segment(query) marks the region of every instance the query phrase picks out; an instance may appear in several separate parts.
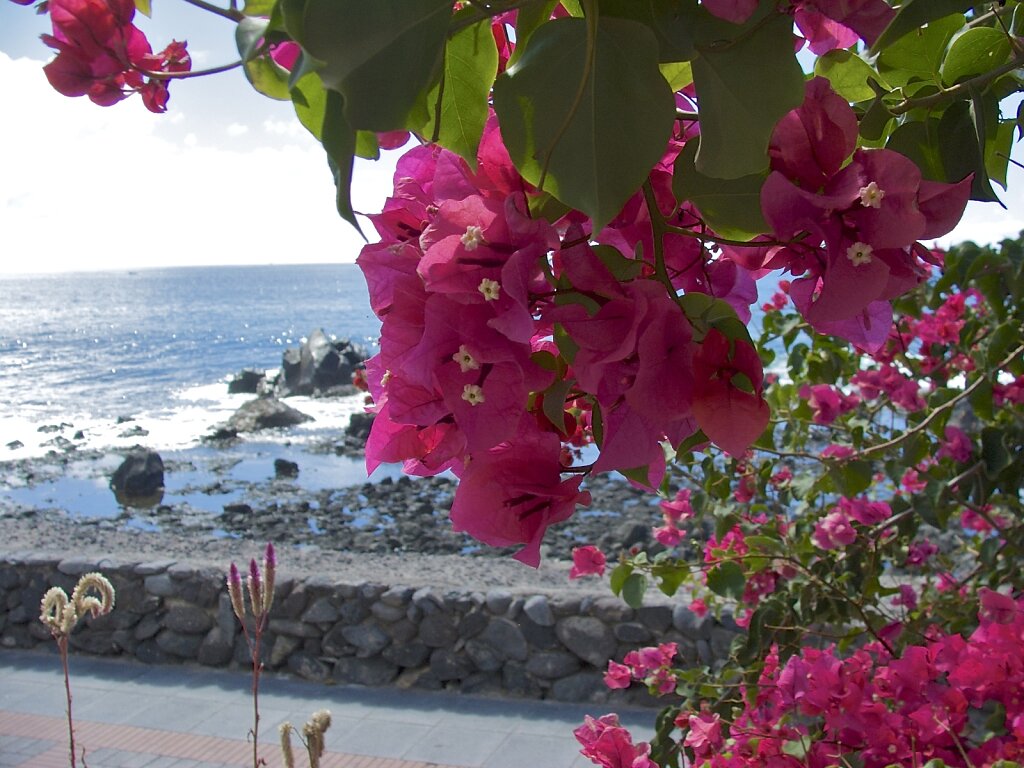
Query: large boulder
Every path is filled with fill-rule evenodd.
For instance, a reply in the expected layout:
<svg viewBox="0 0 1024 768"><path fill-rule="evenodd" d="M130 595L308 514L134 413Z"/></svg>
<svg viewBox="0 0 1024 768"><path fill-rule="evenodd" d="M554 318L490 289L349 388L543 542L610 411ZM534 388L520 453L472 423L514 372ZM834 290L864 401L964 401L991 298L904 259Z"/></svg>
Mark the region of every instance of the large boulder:
<svg viewBox="0 0 1024 768"><path fill-rule="evenodd" d="M242 370L233 377L228 383L228 390L229 394L257 394L261 383L265 377L265 371L248 368Z"/></svg>
<svg viewBox="0 0 1024 768"><path fill-rule="evenodd" d="M325 393L337 387L344 387L346 392L351 388L353 374L367 358L367 352L363 347L347 339L333 340L321 329L316 329L299 349L289 348L283 353L281 373L276 384L276 395L281 396L304 395L308 396Z"/></svg>
<svg viewBox="0 0 1024 768"><path fill-rule="evenodd" d="M153 506L162 500L164 488L164 467L162 459L158 453L149 450L137 449L129 453L111 477L110 485L118 502L124 506Z"/></svg>
<svg viewBox="0 0 1024 768"><path fill-rule="evenodd" d="M263 397L246 402L231 416L227 423L216 428L210 439L224 439L234 437L241 433L258 431L263 429L288 427L314 420L311 416L305 414L273 397Z"/></svg>

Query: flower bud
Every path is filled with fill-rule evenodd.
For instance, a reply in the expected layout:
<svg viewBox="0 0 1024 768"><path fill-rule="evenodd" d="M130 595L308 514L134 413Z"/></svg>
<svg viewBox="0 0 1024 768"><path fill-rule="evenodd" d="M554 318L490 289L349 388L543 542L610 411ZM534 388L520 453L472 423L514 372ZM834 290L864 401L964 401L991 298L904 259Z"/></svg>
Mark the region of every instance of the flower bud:
<svg viewBox="0 0 1024 768"><path fill-rule="evenodd" d="M40 604L40 620L50 631L54 636L64 633L62 629L65 609L69 604L68 595L59 587L52 587L44 594Z"/></svg>
<svg viewBox="0 0 1024 768"><path fill-rule="evenodd" d="M93 617L109 614L115 605L115 590L110 581L100 573L90 572L82 576L78 582L72 594L71 601L75 605L77 614L81 617L90 612ZM98 598L87 594L91 590L98 594Z"/></svg>
<svg viewBox="0 0 1024 768"><path fill-rule="evenodd" d="M262 617L264 613L263 608L263 598L262 579L259 568L255 560L251 558L247 584L252 610L254 617L258 619Z"/></svg>
<svg viewBox="0 0 1024 768"><path fill-rule="evenodd" d="M230 568L227 583L230 598L233 610L236 616L240 621L244 622L245 611L241 577L236 565L232 562Z"/></svg>
<svg viewBox="0 0 1024 768"><path fill-rule="evenodd" d="M276 569L276 555L272 543L268 542L263 561L263 599L262 604L263 610L263 614L269 614L273 600L275 583Z"/></svg>
<svg viewBox="0 0 1024 768"><path fill-rule="evenodd" d="M290 736L293 726L288 722L284 722L279 726L280 740L280 744L285 768L294 768L294 757L292 749L291 737Z"/></svg>

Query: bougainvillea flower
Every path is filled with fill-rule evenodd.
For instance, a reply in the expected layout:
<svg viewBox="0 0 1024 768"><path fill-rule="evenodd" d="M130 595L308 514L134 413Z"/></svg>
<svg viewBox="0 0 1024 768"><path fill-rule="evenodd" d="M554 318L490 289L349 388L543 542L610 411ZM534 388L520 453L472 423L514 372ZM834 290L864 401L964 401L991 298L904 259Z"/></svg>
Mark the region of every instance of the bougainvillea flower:
<svg viewBox="0 0 1024 768"><path fill-rule="evenodd" d="M570 580L592 575L600 576L604 574L606 566L606 557L598 548L592 545L587 545L573 548L572 553L573 565L569 574Z"/></svg>
<svg viewBox="0 0 1024 768"><path fill-rule="evenodd" d="M836 509L817 522L812 538L819 547L826 550L841 548L853 543L857 535L847 516L843 511Z"/></svg>
<svg viewBox="0 0 1024 768"><path fill-rule="evenodd" d="M150 77L151 73L170 73L188 71L192 65L184 43L172 42L161 54L153 55L146 36L132 23L136 8L132 0L52 0L48 4L53 31L53 35L43 35L44 42L58 52L57 57L43 68L50 83L58 92L68 96L87 96L97 105L110 106L136 91L141 93L147 108L154 112L162 112L166 109L167 87L163 79Z"/></svg>
<svg viewBox="0 0 1024 768"><path fill-rule="evenodd" d="M450 515L454 531L463 531L491 546L523 546L514 558L533 567L539 566L541 541L549 525L569 519L578 504L589 505L590 493L579 489L582 476L561 479L560 442L553 433L537 431L525 417L519 432L509 442L472 456L462 472Z"/></svg>
<svg viewBox="0 0 1024 768"><path fill-rule="evenodd" d="M574 731L574 735L582 746L581 754L604 768L656 768L656 763L649 758L650 745L645 742L634 744L628 730L620 725L616 715L606 715L596 720L587 714L584 724Z"/></svg>
<svg viewBox="0 0 1024 768"><path fill-rule="evenodd" d="M712 15L735 24L741 24L747 21L757 8L758 0L703 0L702 5Z"/></svg>
<svg viewBox="0 0 1024 768"><path fill-rule="evenodd" d="M803 189L813 191L820 189L842 166L855 149L858 132L858 121L847 101L835 93L826 78L816 77L807 82L804 100L800 107L789 112L775 125L769 144L769 157L771 169L800 184Z"/></svg>
<svg viewBox="0 0 1024 768"><path fill-rule="evenodd" d="M711 329L694 355L694 384L693 413L700 427L709 439L734 456L741 456L765 429L771 412L762 396L763 368L756 351L749 343L738 339L731 341L716 329Z"/></svg>
<svg viewBox="0 0 1024 768"><path fill-rule="evenodd" d="M810 14L820 15L854 32L869 45L873 45L894 17L896 11L883 0L800 0L796 3L797 23L800 24L802 18L806 24ZM810 40L815 28L806 28L801 24L800 28ZM853 41L845 42L848 38L844 36L840 40L845 43L842 47L848 47ZM826 52L829 48L819 50L811 49L816 53Z"/></svg>

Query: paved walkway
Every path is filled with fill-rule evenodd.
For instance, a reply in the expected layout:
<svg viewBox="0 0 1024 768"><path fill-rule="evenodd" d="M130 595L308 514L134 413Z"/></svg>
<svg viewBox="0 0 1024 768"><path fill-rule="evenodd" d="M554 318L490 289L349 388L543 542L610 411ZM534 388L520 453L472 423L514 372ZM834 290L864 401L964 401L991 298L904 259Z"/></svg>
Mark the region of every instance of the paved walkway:
<svg viewBox="0 0 1024 768"><path fill-rule="evenodd" d="M300 729L315 709L326 708L332 712L332 724L326 735L323 768L427 768L434 765L467 768L589 768L593 764L581 756L572 732L586 714L605 714L601 706L495 699L404 690L320 685L265 674L260 684L260 752L270 768L283 765L278 744L278 725L287 720ZM252 748L245 738L252 723L251 678L248 674L191 667L157 666L71 655L70 661L76 746L85 747L87 768L232 768L252 765ZM63 679L58 655L0 649L0 767L62 768L69 765ZM653 726L654 711L619 711L622 720L639 740L648 738ZM294 737L296 766L306 766L305 751Z"/></svg>

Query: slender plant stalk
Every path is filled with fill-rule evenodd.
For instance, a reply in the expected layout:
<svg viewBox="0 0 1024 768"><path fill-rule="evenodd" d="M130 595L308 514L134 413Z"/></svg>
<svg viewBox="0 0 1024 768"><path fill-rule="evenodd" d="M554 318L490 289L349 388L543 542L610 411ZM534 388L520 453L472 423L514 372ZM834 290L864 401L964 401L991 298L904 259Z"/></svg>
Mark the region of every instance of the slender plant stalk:
<svg viewBox="0 0 1024 768"><path fill-rule="evenodd" d="M70 686L70 682L68 658L68 640L66 636L58 639L57 642L62 662L67 708L67 717L70 759L71 768L76 768L76 752L73 726L72 707L72 696Z"/></svg>

